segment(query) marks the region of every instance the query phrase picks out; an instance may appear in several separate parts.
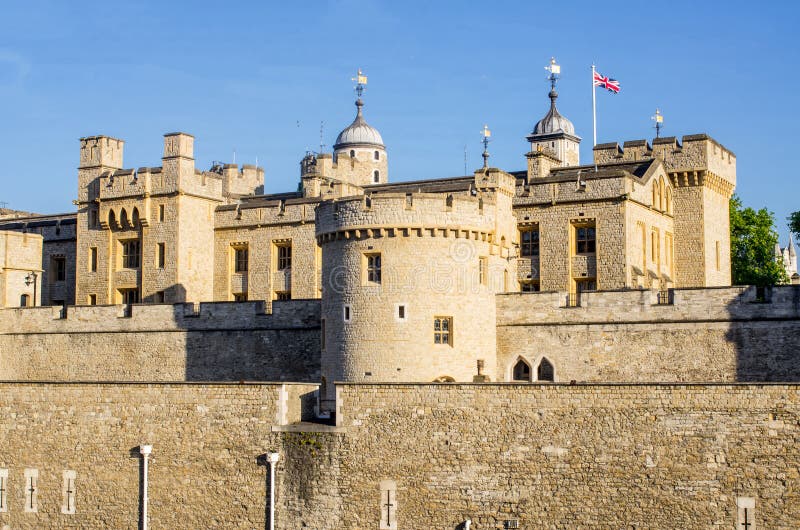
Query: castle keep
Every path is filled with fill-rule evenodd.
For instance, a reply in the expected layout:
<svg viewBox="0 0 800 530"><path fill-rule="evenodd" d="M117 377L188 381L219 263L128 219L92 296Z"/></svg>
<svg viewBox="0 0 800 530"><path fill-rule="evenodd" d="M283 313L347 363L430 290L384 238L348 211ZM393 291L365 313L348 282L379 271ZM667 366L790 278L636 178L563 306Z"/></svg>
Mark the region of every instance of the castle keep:
<svg viewBox="0 0 800 530"><path fill-rule="evenodd" d="M520 145L520 170L482 166L469 175L427 180L390 180L389 150L378 130L367 123L361 73L354 121L339 134L330 153L308 153L301 161L298 191L265 195L263 168L216 163L206 171L195 167L193 135L166 133L160 167L124 168L124 141L102 135L80 139L77 213L52 215L0 212L0 508L0 528L140 528L146 519L153 528L344 528L385 530L443 528L796 528L800 517L800 286L731 287L728 203L736 184L736 157L707 134L596 145L592 164L580 165L580 136L558 109L555 85L549 94L549 108Z"/></svg>

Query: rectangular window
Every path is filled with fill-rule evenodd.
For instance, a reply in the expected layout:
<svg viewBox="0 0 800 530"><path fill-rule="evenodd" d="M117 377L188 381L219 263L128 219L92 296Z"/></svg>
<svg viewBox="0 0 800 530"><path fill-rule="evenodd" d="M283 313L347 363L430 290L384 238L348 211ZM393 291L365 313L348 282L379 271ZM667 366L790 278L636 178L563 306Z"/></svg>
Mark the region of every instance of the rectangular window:
<svg viewBox="0 0 800 530"><path fill-rule="evenodd" d="M520 288L522 292L540 292L540 286L539 281L524 281L520 283Z"/></svg>
<svg viewBox="0 0 800 530"><path fill-rule="evenodd" d="M596 252L596 233L594 225L588 226L580 226L576 227L576 254L591 254Z"/></svg>
<svg viewBox="0 0 800 530"><path fill-rule="evenodd" d="M164 222L165 218L165 205L161 204L163 205L159 205L158 210L158 216L159 222Z"/></svg>
<svg viewBox="0 0 800 530"><path fill-rule="evenodd" d="M157 243L157 260L156 267L163 269L165 266L165 243Z"/></svg>
<svg viewBox="0 0 800 530"><path fill-rule="evenodd" d="M381 254L368 254L366 257L366 272L367 282L374 283L381 283L382 277L382 271Z"/></svg>
<svg viewBox="0 0 800 530"><path fill-rule="evenodd" d="M88 227L91 228L96 228L98 225L98 211L95 209L89 209L88 212Z"/></svg>
<svg viewBox="0 0 800 530"><path fill-rule="evenodd" d="M290 269L292 262L292 249L291 244L282 244L277 246L278 256L277 268L280 270Z"/></svg>
<svg viewBox="0 0 800 530"><path fill-rule="evenodd" d="M715 244L716 260L716 269L718 272L721 268L721 259L720 246L720 242L716 240Z"/></svg>
<svg viewBox="0 0 800 530"><path fill-rule="evenodd" d="M62 282L66 280L66 258L62 256L52 257L52 276L54 282Z"/></svg>
<svg viewBox="0 0 800 530"><path fill-rule="evenodd" d="M90 294L88 297L88 304L91 305L97 305L97 295L95 294Z"/></svg>
<svg viewBox="0 0 800 530"><path fill-rule="evenodd" d="M0 512L7 512L8 508L7 506L8 492L8 469L0 469Z"/></svg>
<svg viewBox="0 0 800 530"><path fill-rule="evenodd" d="M451 317L436 316L434 319L434 344L440 344L452 346L453 318Z"/></svg>
<svg viewBox="0 0 800 530"><path fill-rule="evenodd" d="M394 318L396 322L406 322L408 314L408 303L400 303L395 305Z"/></svg>
<svg viewBox="0 0 800 530"><path fill-rule="evenodd" d="M91 272L97 272L98 252L97 247L91 247L89 250L89 268Z"/></svg>
<svg viewBox="0 0 800 530"><path fill-rule="evenodd" d="M123 304L134 304L140 302L139 291L138 289L120 289L119 291L121 298Z"/></svg>
<svg viewBox="0 0 800 530"><path fill-rule="evenodd" d="M247 292L244 292L240 293L233 293L233 298L235 302L244 302L248 300L248 294Z"/></svg>
<svg viewBox="0 0 800 530"><path fill-rule="evenodd" d="M653 229L651 233L651 259L654 263L658 263L660 255L660 240L659 233L657 229Z"/></svg>
<svg viewBox="0 0 800 530"><path fill-rule="evenodd" d="M289 291L276 291L275 294L275 300L282 301L286 301L291 299L291 292Z"/></svg>
<svg viewBox="0 0 800 530"><path fill-rule="evenodd" d="M154 294L153 298L153 302L159 304L161 304L165 302L165 292L163 291L158 291Z"/></svg>
<svg viewBox="0 0 800 530"><path fill-rule="evenodd" d="M539 256L540 251L539 240L540 234L538 228L529 227L531 228L524 228L520 230L520 256L527 257Z"/></svg>
<svg viewBox="0 0 800 530"><path fill-rule="evenodd" d="M321 339L321 349L323 352L326 348L326 321L323 317L321 320L320 341Z"/></svg>
<svg viewBox="0 0 800 530"><path fill-rule="evenodd" d="M598 290L597 289L596 279L582 279L575 281L576 287L576 292L580 293L585 292Z"/></svg>
<svg viewBox="0 0 800 530"><path fill-rule="evenodd" d="M122 260L123 268L134 269L138 269L140 266L140 254L141 248L140 241L138 239L134 240L122 241Z"/></svg>
<svg viewBox="0 0 800 530"><path fill-rule="evenodd" d="M239 273L246 272L248 271L249 251L247 247L240 247L238 248L234 248L234 272Z"/></svg>
<svg viewBox="0 0 800 530"><path fill-rule="evenodd" d="M63 474L62 497L63 501L61 509L61 514L76 514L76 504L75 500L76 490L75 484L76 476L76 472L72 470L65 470Z"/></svg>
<svg viewBox="0 0 800 530"><path fill-rule="evenodd" d="M482 285L487 285L488 281L488 257L479 257L479 283Z"/></svg>
<svg viewBox="0 0 800 530"><path fill-rule="evenodd" d="M347 323L351 322L351 316L352 318L351 310L351 306L349 305L344 305L343 310L343 321Z"/></svg>

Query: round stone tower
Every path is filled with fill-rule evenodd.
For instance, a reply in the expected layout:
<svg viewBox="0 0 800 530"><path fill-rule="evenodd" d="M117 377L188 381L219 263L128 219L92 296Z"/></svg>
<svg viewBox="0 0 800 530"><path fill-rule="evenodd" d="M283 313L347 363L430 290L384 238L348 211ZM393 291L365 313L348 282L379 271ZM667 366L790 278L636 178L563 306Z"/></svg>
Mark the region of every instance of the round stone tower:
<svg viewBox="0 0 800 530"><path fill-rule="evenodd" d="M494 193L478 197L468 193L456 195L417 193L389 193L324 201L316 210L316 236L322 248L323 385L328 400L333 399L333 381L473 381L480 360L484 375L494 379L496 362L495 293L506 290L509 280L509 264L505 237L496 242L498 221Z"/></svg>

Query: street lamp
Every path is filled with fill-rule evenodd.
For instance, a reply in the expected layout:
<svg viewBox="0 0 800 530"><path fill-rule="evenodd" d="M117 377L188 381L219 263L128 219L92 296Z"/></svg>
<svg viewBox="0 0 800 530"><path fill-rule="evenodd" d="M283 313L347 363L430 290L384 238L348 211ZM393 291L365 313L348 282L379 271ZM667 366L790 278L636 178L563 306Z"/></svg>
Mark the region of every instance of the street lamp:
<svg viewBox="0 0 800 530"><path fill-rule="evenodd" d="M37 282L38 274L34 271L32 271L27 274L25 278L25 282L26 286L33 285L33 301L32 305L35 306L37 297Z"/></svg>

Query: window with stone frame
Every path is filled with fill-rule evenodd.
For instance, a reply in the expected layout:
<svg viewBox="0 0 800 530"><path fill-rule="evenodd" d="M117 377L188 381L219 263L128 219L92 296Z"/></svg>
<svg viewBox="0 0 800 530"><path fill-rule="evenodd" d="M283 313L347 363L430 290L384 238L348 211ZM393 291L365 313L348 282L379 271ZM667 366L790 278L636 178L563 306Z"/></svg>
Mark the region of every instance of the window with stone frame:
<svg viewBox="0 0 800 530"><path fill-rule="evenodd" d="M141 245L140 240L137 239L121 241L122 251L122 267L128 269L137 269L140 267L141 257Z"/></svg>
<svg viewBox="0 0 800 530"><path fill-rule="evenodd" d="M540 361L537 368L537 381L554 381L554 366L548 359L543 357Z"/></svg>
<svg viewBox="0 0 800 530"><path fill-rule="evenodd" d="M161 269L165 268L165 260L166 248L165 243L157 243L156 263L156 267Z"/></svg>
<svg viewBox="0 0 800 530"><path fill-rule="evenodd" d="M140 302L140 294L139 289L135 288L125 288L123 289L119 289L120 296L122 304L134 304Z"/></svg>
<svg viewBox="0 0 800 530"><path fill-rule="evenodd" d="M280 301L286 301L291 300L291 291L277 291L276 290L274 299Z"/></svg>
<svg viewBox="0 0 800 530"><path fill-rule="evenodd" d="M238 246L233 248L234 257L234 273L240 273L247 272L249 267L249 248L246 246Z"/></svg>
<svg viewBox="0 0 800 530"><path fill-rule="evenodd" d="M488 285L488 257L479 257L478 261L479 275L479 285Z"/></svg>
<svg viewBox="0 0 800 530"><path fill-rule="evenodd" d="M540 252L540 235L538 227L534 226L520 227L520 257L530 257L539 256Z"/></svg>
<svg viewBox="0 0 800 530"><path fill-rule="evenodd" d="M365 254L366 276L366 282L371 283L380 284L382 280L382 258L380 253Z"/></svg>
<svg viewBox="0 0 800 530"><path fill-rule="evenodd" d="M575 225L575 249L577 254L592 254L596 253L596 231L594 223L590 224Z"/></svg>
<svg viewBox="0 0 800 530"><path fill-rule="evenodd" d="M453 346L453 316L434 316L434 344L446 345Z"/></svg>
<svg viewBox="0 0 800 530"><path fill-rule="evenodd" d="M97 247L90 247L89 252L89 268L90 272L97 272L98 255L98 251Z"/></svg>
<svg viewBox="0 0 800 530"><path fill-rule="evenodd" d="M277 250L277 270L283 270L290 269L292 265L292 247L291 242L282 243L276 244Z"/></svg>
<svg viewBox="0 0 800 530"><path fill-rule="evenodd" d="M597 287L596 279L592 278L584 278L575 280L576 290L577 293L596 291Z"/></svg>
<svg viewBox="0 0 800 530"><path fill-rule="evenodd" d="M63 256L54 256L51 258L52 262L52 282L64 282L66 279L66 258Z"/></svg>
<svg viewBox="0 0 800 530"><path fill-rule="evenodd" d="M233 293L233 298L235 302L246 302L248 299L248 293L246 292L242 292L238 293Z"/></svg>
<svg viewBox="0 0 800 530"><path fill-rule="evenodd" d="M513 368L512 373L512 380L517 381L531 381L531 366L526 362L522 359L519 359Z"/></svg>

